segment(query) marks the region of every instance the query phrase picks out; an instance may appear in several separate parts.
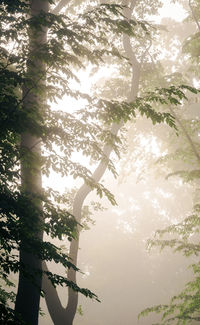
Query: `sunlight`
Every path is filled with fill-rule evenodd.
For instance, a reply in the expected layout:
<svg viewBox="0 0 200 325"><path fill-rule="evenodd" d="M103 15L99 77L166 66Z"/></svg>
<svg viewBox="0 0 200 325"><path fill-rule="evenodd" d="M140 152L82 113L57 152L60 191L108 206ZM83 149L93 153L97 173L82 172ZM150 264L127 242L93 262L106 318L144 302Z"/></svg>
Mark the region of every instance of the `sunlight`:
<svg viewBox="0 0 200 325"><path fill-rule="evenodd" d="M132 226L126 221L122 219L121 219L119 220L118 220L116 228L117 229L121 231L126 234L128 234L126 233L132 234L134 230Z"/></svg>
<svg viewBox="0 0 200 325"><path fill-rule="evenodd" d="M172 193L167 192L162 190L161 188L157 188L156 191L157 194L159 194L164 198L171 198L172 197Z"/></svg>
<svg viewBox="0 0 200 325"><path fill-rule="evenodd" d="M102 78L109 78L114 72L114 66L108 66L95 67L90 64L88 64L86 68L78 71L78 77L80 82L76 82L75 80L70 80L70 87L83 93L90 94L92 86L94 88L96 83ZM75 180L72 176L62 176L52 170L49 177L43 176L43 183L45 187L50 187L57 191L63 193L66 188L77 187L81 186L83 182L81 178ZM80 98L78 100L69 96L64 96L62 99L57 101L57 103L50 103L52 110L60 110L71 113L80 109L84 108L87 102L85 99ZM90 168L91 172L94 168L94 166L90 166L90 159L79 152L73 152L72 156L72 160L83 165L83 166Z"/></svg>
<svg viewBox="0 0 200 325"><path fill-rule="evenodd" d="M154 136L144 137L146 136L141 135L140 138L140 143L142 148L143 146L145 153L152 153L153 155L154 156L158 158L161 154L161 150L160 149L159 144L156 137Z"/></svg>
<svg viewBox="0 0 200 325"><path fill-rule="evenodd" d="M152 16L152 17L155 22L160 23L163 17L164 18L170 18L178 22L181 22L187 15L187 13L182 6L178 3L173 3L169 0L163 0L163 7L158 10L159 15L155 16Z"/></svg>
<svg viewBox="0 0 200 325"><path fill-rule="evenodd" d="M0 309L5 310L5 319L36 325L47 325L64 323L101 325L138 324L138 314L140 310L165 312L160 321L166 324L165 315L172 320L185 320L185 312L173 315L171 294L178 296L178 308L183 297L187 301L187 290L179 295L182 284L179 279L189 280L185 271L190 261L184 263L185 255L194 254L195 264L191 266L199 270L199 262L195 254L200 252L199 246L193 249L187 239L194 234L198 238L200 197L198 179L199 174L197 148L200 140L199 117L200 90L192 88L200 86L198 71L199 46L198 39L198 22L194 14L200 12L200 2L189 0L130 1L36 0L3 0L0 5L2 44L0 48L0 63L1 75L0 100L2 107L0 150L1 164L0 209L1 213L0 298ZM146 242L149 237L148 246L170 247L183 252L179 263L177 256L156 250L149 256L146 250ZM141 325L161 323L151 316L147 321L140 320ZM103 303L90 305L92 300L87 297ZM193 288L200 290L198 282ZM179 223L175 227L170 225L175 222ZM195 309L199 312L198 300ZM158 303L158 307L147 307ZM40 292L43 298L40 306Z"/></svg>
<svg viewBox="0 0 200 325"><path fill-rule="evenodd" d="M167 0L163 1L164 5L160 10L159 8L159 13L161 17L168 17L177 21L178 22L182 21L187 15L187 13L180 4L176 3L171 3L171 1L170 0L166 1Z"/></svg>
<svg viewBox="0 0 200 325"><path fill-rule="evenodd" d="M200 80L199 80L195 78L193 78L192 82L193 80L193 85L195 88L199 88L200 86Z"/></svg>
<svg viewBox="0 0 200 325"><path fill-rule="evenodd" d="M78 76L80 84L73 80L70 83L73 88L78 90L84 93L90 93L92 88L95 89L95 84L102 78L108 79L113 73L114 75L115 68L112 64L108 66L95 67L90 64L88 64L85 70L78 71ZM175 21L179 21L183 20L186 16L186 12L179 3L173 3L169 0L163 2L163 7L159 9L159 14L151 17L157 22L161 22L162 18L168 17L174 19ZM59 175L52 171L52 172L49 178L44 177L44 182L45 186L50 186L55 188L55 189L63 192L66 186L72 186L74 183L74 179L71 177L63 177ZM66 96L64 96L62 100L58 101L58 103L52 105L53 109L59 109L70 112L79 109L85 105L85 101L82 99L76 100L73 98ZM144 149L146 154L150 153L157 157L158 157L162 154L160 150L159 145L155 137L147 138L142 137L141 140L141 145ZM85 166L88 166L89 162L87 158L83 157L79 152L73 154L77 161L81 161ZM141 162L136 162L136 167L138 171L141 167ZM177 53L173 52L173 56L172 60L176 60ZM81 184L82 182L80 179L76 184Z"/></svg>
<svg viewBox="0 0 200 325"><path fill-rule="evenodd" d="M87 265L86 264L83 268L82 266L82 273L81 277L84 279L86 279L89 275L90 277L91 272L90 269L91 267Z"/></svg>

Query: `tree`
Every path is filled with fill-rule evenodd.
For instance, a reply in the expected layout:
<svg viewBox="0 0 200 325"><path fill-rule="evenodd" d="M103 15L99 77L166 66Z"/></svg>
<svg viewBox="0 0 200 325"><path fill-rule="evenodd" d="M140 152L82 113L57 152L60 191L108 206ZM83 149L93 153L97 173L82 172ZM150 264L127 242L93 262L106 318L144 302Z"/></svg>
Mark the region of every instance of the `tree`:
<svg viewBox="0 0 200 325"><path fill-rule="evenodd" d="M39 219L43 219L37 214L42 209L41 199L37 195L41 193L42 189L41 168L41 144L40 137L27 130L21 134L21 142L20 146L22 151L28 151L30 156L32 156L31 160L26 158L21 158L21 192L27 193L31 197L36 200L35 205L35 209L38 210L36 217L33 216L33 223L32 228L34 235L34 240L42 243L43 235L43 226ZM15 305L16 314L23 315L23 320L35 324L38 322L38 313L40 301L40 291L42 279L42 260L32 252L27 250L27 241L21 239L20 246L20 266L24 265L29 268L28 272L36 272L34 279L34 283L29 280L21 271L19 274L19 279L18 288ZM34 24L30 31L29 42L29 60L27 63L27 74L31 81L34 92L31 91L30 86L24 84L22 89L23 107L23 111L36 111L39 115L42 110L42 105L44 100L41 90L45 81L45 63L39 56L38 50L47 43L47 28L43 25L35 27ZM35 0L30 3L30 15L33 20L41 13L45 15L48 13L49 7L48 1L41 1ZM26 231L30 232L30 219L25 221L23 228ZM31 305L28 299L31 295L32 304ZM40 96L38 93L40 89Z"/></svg>
<svg viewBox="0 0 200 325"><path fill-rule="evenodd" d="M100 125L119 124L131 119L137 110L155 123L165 122L171 126L175 127L173 116L168 113L158 112L151 107L152 103L176 101L177 105L184 94L185 85L178 88L161 89L130 102L100 99L70 88L70 79L78 79L71 66L84 67L84 59L97 66L106 56L114 55L119 58L123 58L108 39L105 31L108 30L118 36L122 33L135 34L135 27L146 29L144 21L126 20L123 15L121 6L103 4L78 15L78 22L65 15L57 15L49 11L49 0L18 1L11 2L6 0L1 2L0 7L2 29L1 66L1 176L1 277L9 284L9 274L19 272L18 290L15 303L15 316L12 309L8 308L7 299L13 297L1 291L2 318L10 320L15 317L14 324L21 320L34 325L38 323L38 316L42 274L48 277L53 284L65 285L91 298L98 299L90 290L80 288L71 280L41 269L41 262L53 260L69 269L79 271L67 255L49 241L43 239L44 232L52 238L61 238L64 234L71 240L76 237L77 222L71 214L59 205L66 199L51 189L42 189L41 174L49 174L51 167L63 175L72 174L74 178L81 177L90 188L94 188L101 197L104 193L114 203L114 199L111 193L94 179L90 171L73 161L72 154L75 150L82 150L83 154L88 155L97 161L103 158L110 169L114 172L113 164L102 150L103 145L109 145L115 136L106 129L100 128ZM46 100L52 101L68 93L75 98L82 98L88 102L87 109L78 111L73 114L66 112L52 110ZM20 260L15 252L20 252ZM59 152L56 151L55 146L59 147Z"/></svg>
<svg viewBox="0 0 200 325"><path fill-rule="evenodd" d="M192 323L196 324L200 320L199 315L199 261L197 256L199 255L199 241L198 237L199 229L199 165L200 161L199 150L199 141L198 134L199 126L198 100L191 97L188 104L184 105L181 113L170 108L171 113L175 116L181 137L177 142L175 148L164 157L159 162L169 166L168 178L173 176L181 178L185 182L191 184L194 193L193 200L194 207L190 214L185 217L178 223L170 225L163 229L157 231L154 239L149 241L149 247L157 246L162 249L169 247L175 252L181 252L185 257L194 256L194 261L191 267L193 274L193 278L187 283L181 292L173 296L168 304L160 304L144 310L140 315L146 316L151 312L155 312L163 315L159 324L187 324ZM199 36L199 25L198 21L199 15L199 5L197 1L189 2L190 13L187 21L196 25L196 30L193 35L188 35L183 44L183 55L187 54L186 58L184 58L187 63L187 68L186 72L190 71L189 78L195 80L199 79L199 70L198 68L199 54L198 40Z"/></svg>
<svg viewBox="0 0 200 325"><path fill-rule="evenodd" d="M63 308L59 299L58 295L49 282L47 278L44 278L44 288L46 292L45 298L47 303L48 309L54 324L72 324L74 319L77 308L78 302L78 294L73 291L69 288L68 293L68 302L66 308ZM132 81L130 93L127 99L129 102L134 100L136 97L138 92L140 73L140 64L137 60L135 55L131 49L130 37L124 33L123 38L123 42L125 50L126 56L129 58L132 71ZM92 188L88 184L84 184L78 191L75 197L73 204L73 214L78 222L81 222L81 212L83 205L83 203L89 193L91 192ZM105 159L103 158L93 174L92 177L97 183L101 178L107 168L107 164L105 163ZM70 257L75 265L77 265L77 261L79 242L79 238L76 238L71 242L70 247ZM119 118L119 123L113 123L111 127L111 132L113 139L116 136L123 124L123 120ZM131 18L131 14L135 6L135 2L133 1L130 9L126 8L123 12L128 22ZM109 156L113 148L114 147L110 145L106 145L103 150L104 155L109 158ZM75 270L68 270L68 276L71 280L76 281L76 274ZM128 1L123 1L123 5L126 6L128 5Z"/></svg>
<svg viewBox="0 0 200 325"><path fill-rule="evenodd" d="M92 180L88 172L70 161L62 168L64 158L56 154L45 157L41 142L46 145L46 150L51 149L52 143L62 144L67 142L68 133L60 126L63 119L65 125L71 123L72 130L77 134L77 130L82 126L81 133L85 132L85 139L82 137L79 141L74 137L69 151L73 150L74 143L85 150L85 145L88 140L88 134L92 134L92 139L89 144L92 155L96 151L94 143L94 135L99 138L99 128L92 126L90 132L84 128L85 124L70 118L70 114L64 114L60 113L52 114L44 100L47 94L51 99L57 91L58 96L64 92L68 93L68 88L62 77L58 78L56 71L64 57L78 66L82 64L75 55L67 53L61 41L59 47L55 39L55 34L61 32L59 36L70 38L72 33L71 46L74 52L78 51L79 56L90 56L90 60L97 63L104 53L110 54L113 50L92 51L87 51L86 47L79 45L79 26L72 26L54 15L48 13L48 1L17 2L14 6L5 0L1 5L4 38L13 42L18 55L14 55L6 47L2 49L2 105L4 114L2 118L2 172L2 198L5 202L2 207L2 240L4 252L2 254L2 276L6 279L10 271L20 271L20 275L15 307L16 315L21 315L24 320L35 324L37 323L42 274L41 261L45 259L60 262L67 267L74 267L66 255L61 253L54 245L42 241L44 231L54 237L61 237L61 234L67 234L71 238L75 223L71 215L66 211L60 209L51 203L50 198L54 192L45 193L41 186L41 172L46 173L53 164L54 159L60 160L62 174L72 168L75 177L80 174L92 185ZM46 272L53 283L65 283L76 290L80 289L74 283L56 275ZM83 41L90 42L94 35L88 32L89 25L88 23L83 34ZM20 250L20 260L18 263L16 254L8 255L14 248ZM75 77L68 68L60 69L69 77ZM53 90L50 83L61 83L62 87ZM47 31L51 25L52 36L47 41ZM90 291L83 289L84 294L95 297ZM82 96L77 91L73 96ZM99 148L96 152L97 156L101 150ZM105 191L102 186L99 191ZM77 32L70 30L74 27ZM100 7L99 14L103 13ZM19 147L19 138L22 142ZM86 14L85 21L89 18ZM90 24L95 24L92 19ZM57 57L56 63L52 62ZM32 301L27 298L32 296ZM17 41L20 34L20 42ZM43 150L43 158L40 151ZM5 27L7 22L9 28ZM106 39L102 39L103 44ZM21 186L19 182L21 178Z"/></svg>
<svg viewBox="0 0 200 325"><path fill-rule="evenodd" d="M45 298L47 303L48 309L54 324L58 325L67 323L68 324L72 324L74 319L77 307L78 301L78 293L76 293L69 288L68 295L68 302L66 308L63 308L60 300L59 299L58 294L52 287L48 280L45 277L44 282L44 288L46 292ZM127 99L126 97L126 101L133 101L136 97L138 93L140 74L143 65L145 60L145 55L149 52L144 50L144 53L138 58L136 54L138 52L133 51L130 38L127 34L123 34L123 43L126 57L128 57L131 65L132 74L131 78L131 89ZM88 184L84 184L78 191L75 197L73 204L73 214L80 223L81 221L81 211L84 200L92 189ZM70 247L70 256L75 265L77 265L77 261L79 242L78 238L77 238L71 242ZM107 166L104 159L103 159L93 174L93 178L96 182L100 180L106 170ZM132 1L129 8L124 9L124 14L127 20L130 21L132 12L135 7L136 3ZM120 129L123 124L123 120L118 124L114 123L111 128L111 134L116 135ZM69 270L68 273L69 278L76 282L76 270ZM112 146L106 145L103 150L104 154L108 157L112 150ZM122 4L127 6L129 4L126 0ZM149 39L146 41L151 44L151 40ZM169 92L173 90L173 86ZM112 93L112 89L110 89L110 93ZM146 47L146 42L143 46ZM174 88L175 92L178 90Z"/></svg>
<svg viewBox="0 0 200 325"><path fill-rule="evenodd" d="M22 1L11 5L9 1L4 1L1 5L1 11L3 24L2 29L3 38L10 40L14 43L13 48L17 51L17 55L7 51L6 46L1 48L2 94L1 92L2 115L1 123L2 127L1 144L2 175L1 180L1 200L2 204L1 213L2 218L1 225L1 241L3 251L1 257L2 278L8 283L7 276L11 271L20 271L18 290L15 307L16 315L22 315L23 320L35 324L37 323L42 274L41 259L53 259L69 267L74 267L67 259L67 255L60 253L55 246L42 240L44 230L54 237L60 237L62 233L68 234L70 239L75 223L68 212L60 210L50 202L41 187L41 173L42 169L41 152L41 142L45 140L48 149L49 136L55 135L63 129L57 127L56 132L52 132L51 127L47 128L43 123L45 114L49 124L52 116L47 114L48 110L44 101L46 84L45 84L47 65L52 67L51 56L42 58L47 42L47 28L50 23L48 13L48 1L33 1L29 4ZM73 286L76 291L80 289L65 278L53 276L49 271L48 275L54 283L64 283ZM18 249L20 253L20 262L12 249ZM82 290L87 296L91 292ZM56 226L56 220L62 224ZM2 314L6 311L2 305ZM16 44L18 40L18 36L21 40ZM50 222L46 221L51 217ZM25 17L30 14L30 18ZM32 298L31 302L28 297Z"/></svg>

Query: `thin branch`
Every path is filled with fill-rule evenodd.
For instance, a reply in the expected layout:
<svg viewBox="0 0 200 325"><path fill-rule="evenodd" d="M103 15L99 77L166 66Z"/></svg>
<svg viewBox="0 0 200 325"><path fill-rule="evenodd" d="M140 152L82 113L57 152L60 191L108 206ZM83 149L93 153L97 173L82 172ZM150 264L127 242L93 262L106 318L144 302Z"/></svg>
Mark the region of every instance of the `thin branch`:
<svg viewBox="0 0 200 325"><path fill-rule="evenodd" d="M77 222L81 223L81 214L82 208L84 201L88 195L92 190L90 186L85 183L80 187L77 193L74 200L73 207L73 211L72 213L75 217ZM74 292L71 288L68 288L68 303L66 309L66 313L73 315L75 315L78 303L78 293ZM69 256L71 261L74 265L77 265L77 261L79 244L79 232L78 230L77 239L71 241L70 248ZM108 164L103 157L102 159L92 176L93 180L98 183L104 174L107 168ZM68 279L76 283L76 271L70 267L68 270ZM105 145L103 151L103 156L109 158L113 148L111 145ZM117 124L113 123L111 130L112 136L116 136L118 132L122 125L122 123Z"/></svg>
<svg viewBox="0 0 200 325"><path fill-rule="evenodd" d="M133 72L132 73L131 91L128 100L133 101L138 91L139 78L140 72L139 63L136 58L131 46L130 39L127 35L124 35L123 42L125 51L130 60ZM73 214L76 218L79 223L81 222L81 212L84 201L92 189L89 185L83 184L77 193L74 200L73 209ZM69 288L68 291L68 304L66 308L66 312L72 311L71 312L75 313L78 303L78 294L73 291ZM100 181L106 170L108 165L104 158L103 158L93 174L92 177L96 183ZM72 240L70 247L70 251L69 255L72 260L72 263L77 264L78 251L79 245L79 233L76 240ZM119 123L120 124L113 123L111 128L111 132L115 137L123 125L123 122ZM76 283L76 272L72 268L68 270L68 278ZM112 145L105 145L103 152L104 156L109 157L112 151ZM132 6L132 9L127 11L127 8L124 9L124 15L129 19L130 19L134 6ZM127 5L127 1L124 1L123 5ZM132 1L132 5L134 3L137 1Z"/></svg>
<svg viewBox="0 0 200 325"><path fill-rule="evenodd" d="M132 73L131 91L128 100L130 101L134 99L138 91L139 78L140 72L139 63L136 58L131 46L130 39L127 35L123 35L123 40L124 48L128 57L130 60L133 72ZM80 224L81 218L81 212L83 204L85 199L92 190L92 188L84 183L77 193L74 200L73 209L73 214L76 218L76 219ZM71 311L75 312L78 304L78 294L73 291L69 288L68 291L69 294L68 299L68 304L65 312ZM92 176L95 182L99 182L105 172L107 168L108 163L103 158L99 165L96 169ZM78 251L79 245L79 233L76 241L74 240L71 242L69 255L75 265L77 264ZM123 125L123 122L119 123L120 124L113 123L111 128L111 132L115 137ZM105 145L103 153L108 159L112 151L112 145ZM137 2L132 0L132 6L131 10L127 10L127 6L124 10L124 15L128 18L126 19L130 19L134 7L133 4ZM76 272L72 269L68 269L68 278L76 283ZM124 1L122 4L127 5L127 1Z"/></svg>
<svg viewBox="0 0 200 325"><path fill-rule="evenodd" d="M78 301L78 293L68 287L68 302L65 310L62 306L56 290L52 285L49 280L45 275L43 278L43 289L45 292L45 298L50 315L55 325L59 324L60 325L65 324L72 325L75 314L77 309ZM93 189L88 185L85 182L80 188L77 193L74 200L73 205L73 211L72 213L75 217L77 222L80 223L81 221L81 214L82 208L84 201L88 195ZM95 182L98 183L105 172L109 163L105 161L105 155L108 159L113 149L112 145L105 145L103 149L103 157L93 174L92 177ZM76 240L72 240L70 244L70 248L69 255L70 261L75 265L77 265L77 261L79 244L79 227ZM73 268L69 268L67 274L68 279L76 284L76 272ZM113 123L111 130L112 135L116 136L118 132L122 125L122 123L119 124ZM59 314L61 315L62 321L57 319ZM48 269L45 263L44 265L44 269Z"/></svg>

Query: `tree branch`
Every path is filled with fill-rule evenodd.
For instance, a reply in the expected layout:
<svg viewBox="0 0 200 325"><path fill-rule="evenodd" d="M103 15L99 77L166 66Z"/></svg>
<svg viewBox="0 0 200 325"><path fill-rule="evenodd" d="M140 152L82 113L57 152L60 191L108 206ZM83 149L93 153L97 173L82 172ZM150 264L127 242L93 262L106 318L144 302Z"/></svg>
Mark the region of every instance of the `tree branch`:
<svg viewBox="0 0 200 325"><path fill-rule="evenodd" d="M90 186L85 183L80 187L77 193L74 200L73 207L73 211L72 213L75 217L77 222L80 223L81 221L81 212L84 201L88 195L92 190ZM71 288L68 288L68 303L66 309L66 317L70 318L71 322L70 325L71 325L76 312L77 307L78 303L78 293L73 291ZM77 261L79 244L79 232L78 230L77 239L71 241L70 248L69 256L71 261L74 265L77 265ZM103 157L102 159L92 176L93 180L98 183L104 174L107 168L108 164ZM116 136L118 132L122 125L122 123L119 124L113 123L111 130L112 136ZM72 268L68 270L68 279L76 283L76 271ZM105 145L103 151L103 156L109 157L112 151L113 147L110 145Z"/></svg>
<svg viewBox="0 0 200 325"><path fill-rule="evenodd" d="M48 310L52 320L54 324L62 324L61 320L63 320L63 325L64 323L64 319L65 315L64 313L65 311L61 304L59 297L56 290L53 286L51 282L48 278L46 274L43 274L42 289L44 291L45 295L45 299ZM43 269L43 271L48 271L47 265L44 261L42 267ZM52 307L55 306L56 306L56 308Z"/></svg>
<svg viewBox="0 0 200 325"><path fill-rule="evenodd" d="M44 275L43 280L43 289L45 293L45 298L49 313L55 325L72 325L75 314L77 309L78 299L78 293L68 287L68 300L67 307L64 309L62 306L56 290L52 285L50 281L46 275ZM72 213L75 217L77 222L80 223L81 221L81 212L84 201L88 195L92 190L90 186L85 183L80 187L77 193L74 200ZM71 262L75 265L77 265L77 261L79 244L79 235L80 227L77 234L77 239L71 241L70 246L69 257ZM105 172L109 163L105 161L105 158L102 159L92 176L93 180L98 183ZM69 268L67 274L68 279L76 284L76 272L73 268ZM109 158L113 147L110 145L105 145L103 151L103 156ZM111 132L115 137L122 125L122 123L118 124L114 123L111 128ZM47 270L46 264L43 265L43 270Z"/></svg>

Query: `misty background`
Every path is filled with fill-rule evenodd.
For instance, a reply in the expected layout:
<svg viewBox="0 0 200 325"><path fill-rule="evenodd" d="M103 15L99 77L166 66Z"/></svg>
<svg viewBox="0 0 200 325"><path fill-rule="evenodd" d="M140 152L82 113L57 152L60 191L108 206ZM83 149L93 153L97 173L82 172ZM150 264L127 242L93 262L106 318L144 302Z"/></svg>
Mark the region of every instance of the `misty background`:
<svg viewBox="0 0 200 325"><path fill-rule="evenodd" d="M115 178L107 171L103 177L103 183L115 196L117 206L113 206L104 198L100 200L95 193L89 195L84 205L90 207L92 201L99 202L102 209L92 212L91 219L87 224L89 230L81 230L78 260L78 266L83 273L78 273L78 283L80 287L88 288L97 294L101 303L79 296L78 311L73 325L128 325L135 324L148 325L159 321L160 316L154 314L138 319L138 315L143 309L156 305L169 303L170 298L180 292L186 283L192 279L192 272L188 265L198 260L195 256L186 257L179 253L173 253L172 249L166 248L162 251L156 247L148 251L147 246L148 238L154 238L156 230L164 228L174 223L178 223L191 213L194 205L198 200L198 180L188 182L175 172L187 168L192 168L192 153L188 149L188 143L183 131L179 127L179 136L166 125L153 126L151 122L139 116L136 121L130 122L123 131L122 151L120 161L114 156L119 177ZM178 83L183 79L192 81L194 86L199 86L198 77L194 74L195 64L188 61L188 53L184 53L183 48L184 40L195 31L195 23L190 19L186 19L190 13L187 1L177 1L176 6L168 1L164 1L166 7L155 14L153 9L143 14L143 18L147 17L160 25L159 32L154 35L153 45L149 46L150 53L143 65L141 76L140 87L144 89L150 89L156 86L173 82ZM127 84L130 80L130 74L127 67L122 65L117 72L116 63L112 69L108 61L108 73L86 75L81 76L84 84L84 78L94 78L90 89L99 94L113 98L127 96ZM191 97L189 102L181 107L181 116L187 126L191 136L196 136L195 141L199 141L198 125L200 116L199 109L199 97ZM62 180L58 181L53 177L49 182L57 186L62 186L62 191L71 191L71 181ZM46 314L40 318L40 325L53 325L49 315L43 298L41 309ZM64 307L67 302L67 288L59 288L59 295ZM60 245L68 247L68 243L65 239ZM55 264L50 266L51 271L57 271ZM60 268L60 273L64 274L64 270ZM153 8L154 2L148 6Z"/></svg>

